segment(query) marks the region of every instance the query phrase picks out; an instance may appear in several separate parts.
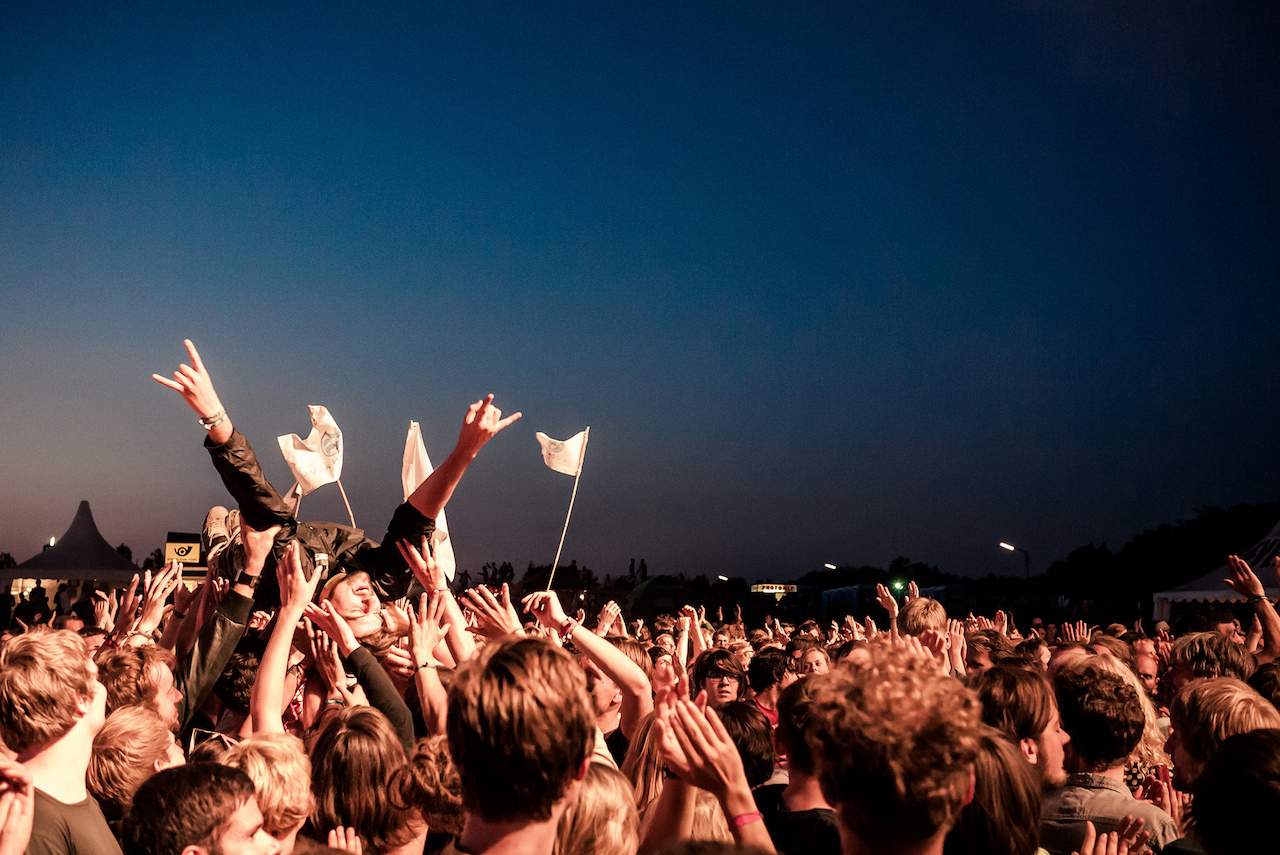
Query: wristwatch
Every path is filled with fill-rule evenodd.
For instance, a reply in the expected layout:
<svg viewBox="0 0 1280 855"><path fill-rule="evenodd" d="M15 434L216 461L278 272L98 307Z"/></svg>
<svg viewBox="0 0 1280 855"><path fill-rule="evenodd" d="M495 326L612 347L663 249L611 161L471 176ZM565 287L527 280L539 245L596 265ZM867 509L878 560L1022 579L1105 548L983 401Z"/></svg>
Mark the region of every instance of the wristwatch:
<svg viewBox="0 0 1280 855"><path fill-rule="evenodd" d="M245 585L251 589L256 590L261 578L260 574L250 574L245 570L241 570L234 583L238 585Z"/></svg>

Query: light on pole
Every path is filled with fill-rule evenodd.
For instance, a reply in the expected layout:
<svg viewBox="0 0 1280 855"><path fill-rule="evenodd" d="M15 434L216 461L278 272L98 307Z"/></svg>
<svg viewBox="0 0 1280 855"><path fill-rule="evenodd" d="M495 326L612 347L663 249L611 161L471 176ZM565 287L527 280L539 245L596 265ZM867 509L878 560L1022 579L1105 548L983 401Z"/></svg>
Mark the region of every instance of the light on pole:
<svg viewBox="0 0 1280 855"><path fill-rule="evenodd" d="M823 564L824 569L836 571L837 567L835 564L829 562Z"/></svg>
<svg viewBox="0 0 1280 855"><path fill-rule="evenodd" d="M1025 549L1004 541L1000 541L999 547L1008 551L1021 553L1024 560L1024 566L1026 578L1029 579L1030 575L1030 555L1029 551Z"/></svg>
<svg viewBox="0 0 1280 855"><path fill-rule="evenodd" d="M719 575L718 574L717 579L722 582L726 582L730 580L729 579L728 577L724 575Z"/></svg>

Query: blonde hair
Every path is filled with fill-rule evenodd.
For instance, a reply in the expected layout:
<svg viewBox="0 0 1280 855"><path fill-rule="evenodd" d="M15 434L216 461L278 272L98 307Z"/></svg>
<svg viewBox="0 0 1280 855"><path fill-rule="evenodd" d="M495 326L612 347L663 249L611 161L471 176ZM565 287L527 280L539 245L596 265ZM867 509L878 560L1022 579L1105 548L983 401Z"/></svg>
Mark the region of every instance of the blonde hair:
<svg viewBox="0 0 1280 855"><path fill-rule="evenodd" d="M1130 763L1151 767L1170 764L1170 760L1164 749L1165 739L1159 724L1157 711L1136 673L1122 661L1110 653L1090 653L1077 658L1062 667L1078 670L1093 666L1118 676L1136 693L1143 712L1144 726L1141 738L1128 759Z"/></svg>
<svg viewBox="0 0 1280 855"><path fill-rule="evenodd" d="M628 781L621 773L610 767L593 763L589 767L576 798L559 820L554 854L559 855L633 855L638 844L638 816Z"/></svg>
<svg viewBox="0 0 1280 855"><path fill-rule="evenodd" d="M1280 728L1280 711L1248 685L1235 678L1221 677L1190 682L1181 689L1170 706L1170 721L1178 739L1194 763L1203 766L1221 744L1230 736L1255 730Z"/></svg>
<svg viewBox="0 0 1280 855"><path fill-rule="evenodd" d="M268 834L278 839L283 838L300 825L311 814L315 802L311 787L311 765L300 738L286 733L262 733L253 735L232 746L222 760L223 764L240 769L253 781L257 802L263 816L263 825Z"/></svg>
<svg viewBox="0 0 1280 855"><path fill-rule="evenodd" d="M79 718L78 703L91 697L94 678L87 647L82 637L68 630L47 630L37 629L12 638L0 648L0 737L9 748L20 754L29 749L55 742L71 730Z"/></svg>
<svg viewBox="0 0 1280 855"><path fill-rule="evenodd" d="M898 623L901 632L906 635L919 636L929 630L945 632L947 624L947 614L941 603L928 597L916 597L902 607Z"/></svg>
<svg viewBox="0 0 1280 855"><path fill-rule="evenodd" d="M642 718L638 724L623 761L620 770L632 788L633 803L642 818L651 806L661 795L664 780L659 741L655 733L656 713L650 713Z"/></svg>
<svg viewBox="0 0 1280 855"><path fill-rule="evenodd" d="M86 777L87 786L109 818L120 819L128 812L134 796L141 784L155 772L156 763L167 756L172 740L172 734L166 725L151 708L140 705L122 706L108 716L103 727L95 737Z"/></svg>

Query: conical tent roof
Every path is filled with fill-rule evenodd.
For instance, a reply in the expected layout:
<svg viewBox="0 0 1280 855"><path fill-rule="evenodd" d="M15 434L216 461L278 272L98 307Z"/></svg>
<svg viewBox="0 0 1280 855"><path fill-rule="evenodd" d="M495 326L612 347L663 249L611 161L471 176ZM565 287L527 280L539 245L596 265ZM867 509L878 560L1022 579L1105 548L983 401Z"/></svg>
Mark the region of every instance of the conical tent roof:
<svg viewBox="0 0 1280 855"><path fill-rule="evenodd" d="M87 500L82 500L69 527L56 544L13 568L0 572L0 579L18 579L27 578L60 579L89 578L107 581L127 581L136 570L135 566L116 551L102 536L98 530Z"/></svg>

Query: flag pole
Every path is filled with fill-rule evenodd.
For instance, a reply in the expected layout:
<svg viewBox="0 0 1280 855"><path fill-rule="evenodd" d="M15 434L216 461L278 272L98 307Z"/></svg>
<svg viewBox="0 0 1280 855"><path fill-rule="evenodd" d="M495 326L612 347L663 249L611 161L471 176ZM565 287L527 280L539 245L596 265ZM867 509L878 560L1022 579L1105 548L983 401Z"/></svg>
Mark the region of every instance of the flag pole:
<svg viewBox="0 0 1280 855"><path fill-rule="evenodd" d="M550 591L561 554L567 531L585 458L585 453L589 438L589 425L584 432L583 443L580 451L580 455L566 518L557 550L556 555L551 567L546 590Z"/></svg>
<svg viewBox="0 0 1280 855"><path fill-rule="evenodd" d="M351 506L340 479L337 479L335 483L337 484L339 490L350 519L352 528L358 528L358 527L355 521Z"/></svg>

